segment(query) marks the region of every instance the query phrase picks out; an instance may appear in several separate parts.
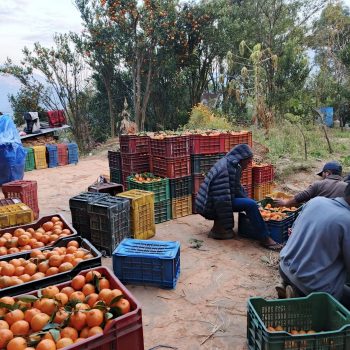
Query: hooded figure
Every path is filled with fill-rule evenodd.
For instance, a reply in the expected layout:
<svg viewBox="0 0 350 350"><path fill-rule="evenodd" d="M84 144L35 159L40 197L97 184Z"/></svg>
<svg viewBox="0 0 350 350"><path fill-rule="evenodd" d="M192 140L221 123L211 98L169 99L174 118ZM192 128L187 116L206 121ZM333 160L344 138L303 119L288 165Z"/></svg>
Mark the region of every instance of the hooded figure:
<svg viewBox="0 0 350 350"><path fill-rule="evenodd" d="M208 236L217 239L226 239L233 238L234 234L233 230L234 224L233 212L245 211L250 221L256 232L256 236L263 244L266 247L274 250L281 249L281 246L271 239L266 225L260 214L257 203L248 197L240 182L242 172L251 160L253 156L252 150L245 144L241 144L235 147L214 165L208 173L200 187L199 191L196 197L196 211L205 218L209 220L214 220L214 225Z"/></svg>

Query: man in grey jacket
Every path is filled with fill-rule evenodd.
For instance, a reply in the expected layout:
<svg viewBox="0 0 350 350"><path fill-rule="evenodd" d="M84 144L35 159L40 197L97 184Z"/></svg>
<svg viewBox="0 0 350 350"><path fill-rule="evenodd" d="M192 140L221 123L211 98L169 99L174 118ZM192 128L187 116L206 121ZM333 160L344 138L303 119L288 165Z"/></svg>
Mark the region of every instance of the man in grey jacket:
<svg viewBox="0 0 350 350"><path fill-rule="evenodd" d="M350 287L346 285L347 277L350 271L350 184L348 184L342 197L331 199L323 197L316 197L307 203L293 226L292 233L286 245L280 253L280 275L287 286L286 293L288 297L307 295L312 292L327 292L343 303L346 307L350 308Z"/></svg>

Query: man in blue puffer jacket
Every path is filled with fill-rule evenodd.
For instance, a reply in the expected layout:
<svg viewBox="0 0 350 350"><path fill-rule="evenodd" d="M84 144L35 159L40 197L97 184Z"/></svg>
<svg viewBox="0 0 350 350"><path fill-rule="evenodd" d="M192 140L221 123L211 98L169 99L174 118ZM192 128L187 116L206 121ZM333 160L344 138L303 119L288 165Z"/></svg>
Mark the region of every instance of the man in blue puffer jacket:
<svg viewBox="0 0 350 350"><path fill-rule="evenodd" d="M283 247L274 241L270 236L266 225L259 211L256 201L248 198L240 182L242 170L246 168L253 156L253 154L249 146L245 144L241 144L235 147L214 165L208 173L200 187L199 191L196 197L196 211L208 220L214 220L214 225L208 236L217 239L229 239L234 237L233 229L234 225L233 212L238 212L245 211L256 233L256 237L260 240L263 246L269 249L278 250Z"/></svg>

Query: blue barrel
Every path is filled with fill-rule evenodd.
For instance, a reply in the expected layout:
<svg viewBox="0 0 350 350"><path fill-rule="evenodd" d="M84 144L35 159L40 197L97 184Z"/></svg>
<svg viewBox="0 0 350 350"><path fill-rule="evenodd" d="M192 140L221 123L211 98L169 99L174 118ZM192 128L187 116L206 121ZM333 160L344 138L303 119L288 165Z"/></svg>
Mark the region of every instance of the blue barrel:
<svg viewBox="0 0 350 350"><path fill-rule="evenodd" d="M333 126L333 107L323 107L319 109L324 116L323 122L326 126L331 127Z"/></svg>

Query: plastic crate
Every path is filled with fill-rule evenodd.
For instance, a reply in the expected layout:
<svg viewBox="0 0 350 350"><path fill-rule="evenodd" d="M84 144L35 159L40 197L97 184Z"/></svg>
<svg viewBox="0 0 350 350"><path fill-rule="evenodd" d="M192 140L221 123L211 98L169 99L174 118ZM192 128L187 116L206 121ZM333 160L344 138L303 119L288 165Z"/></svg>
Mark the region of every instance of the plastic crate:
<svg viewBox="0 0 350 350"><path fill-rule="evenodd" d="M350 348L350 312L328 293L312 293L306 297L289 299L273 300L267 300L260 298L250 298L248 302L247 325L247 341L249 350L332 350L343 350ZM307 331L312 330L318 333L301 335L290 335L291 330L302 330ZM280 326L286 331L272 332L266 328Z"/></svg>
<svg viewBox="0 0 350 350"><path fill-rule="evenodd" d="M200 186L204 180L205 179L205 175L199 174L197 174L192 176L193 186L193 194L194 194L198 193Z"/></svg>
<svg viewBox="0 0 350 350"><path fill-rule="evenodd" d="M118 197L127 198L130 202L130 218L131 234L133 238L140 239L146 239L150 238L154 236L156 231L155 227L154 204L154 193L141 190L134 189L118 194Z"/></svg>
<svg viewBox="0 0 350 350"><path fill-rule="evenodd" d="M120 169L110 168L110 181L116 183L122 183L122 173Z"/></svg>
<svg viewBox="0 0 350 350"><path fill-rule="evenodd" d="M170 136L172 137L167 137L161 140L152 138L150 139L151 155L157 157L170 158L188 156L190 155L190 136Z"/></svg>
<svg viewBox="0 0 350 350"><path fill-rule="evenodd" d="M78 147L76 143L69 143L67 144L68 154L68 164L77 164L79 160L79 151Z"/></svg>
<svg viewBox="0 0 350 350"><path fill-rule="evenodd" d="M190 139L191 141L191 149L190 153L193 154L206 154L206 155L210 154L214 154L221 153L225 152L224 145L224 140L221 135L208 136L200 135L191 135Z"/></svg>
<svg viewBox="0 0 350 350"><path fill-rule="evenodd" d="M90 219L87 211L88 203L91 203L109 195L105 193L91 192L83 192L76 196L70 198L69 203L71 214L72 220L72 224L74 228L80 235L89 240L91 240L90 223Z"/></svg>
<svg viewBox="0 0 350 350"><path fill-rule="evenodd" d="M34 220L34 215L32 209L27 205L23 203L17 203L19 204L14 204L0 207L0 229L13 226L30 223Z"/></svg>
<svg viewBox="0 0 350 350"><path fill-rule="evenodd" d="M47 144L46 146L48 157L48 167L50 168L57 167L58 165L58 152L57 145L51 144Z"/></svg>
<svg viewBox="0 0 350 350"><path fill-rule="evenodd" d="M7 198L3 199L0 199L0 206L5 206L15 204L21 203L21 200L17 198Z"/></svg>
<svg viewBox="0 0 350 350"><path fill-rule="evenodd" d="M266 196L267 195L273 191L275 186L273 182L269 182L267 183L263 183L258 185L254 185L253 188L253 198L254 200L259 201L265 198Z"/></svg>
<svg viewBox="0 0 350 350"><path fill-rule="evenodd" d="M35 165L34 152L33 148L26 148L27 154L26 153L25 167L25 171L31 171L35 169Z"/></svg>
<svg viewBox="0 0 350 350"><path fill-rule="evenodd" d="M175 288L180 272L180 243L175 241L153 241L124 239L113 253L113 269L116 276L124 283L142 285L149 285L164 288Z"/></svg>
<svg viewBox="0 0 350 350"><path fill-rule="evenodd" d="M37 181L31 180L18 180L9 182L2 185L2 191L6 199L7 198L18 198L25 204L26 204L33 210L35 219L39 217L39 211L37 191Z"/></svg>
<svg viewBox="0 0 350 350"><path fill-rule="evenodd" d="M229 152L232 148L240 144L241 142L241 133L239 132L235 132L231 131L233 132L224 133L221 137L223 138L224 142L224 150L225 152Z"/></svg>
<svg viewBox="0 0 350 350"><path fill-rule="evenodd" d="M272 165L273 164L267 164L263 165L254 165L252 166L253 184L255 185L272 182L274 179L274 169Z"/></svg>
<svg viewBox="0 0 350 350"><path fill-rule="evenodd" d="M121 135L119 139L120 141L120 149L122 154L131 154L142 153L149 154L150 152L150 139L148 136L126 135Z"/></svg>
<svg viewBox="0 0 350 350"><path fill-rule="evenodd" d="M253 186L251 185L242 185L242 186L245 190L247 195L248 195L249 198L253 198Z"/></svg>
<svg viewBox="0 0 350 350"><path fill-rule="evenodd" d="M192 214L197 214L195 202L196 200L196 194L192 194Z"/></svg>
<svg viewBox="0 0 350 350"><path fill-rule="evenodd" d="M22 284L0 289L0 297L11 295L22 294L30 292L49 285L55 285L70 279L84 269L96 267L101 265L101 255L97 249L87 240L79 236L72 237L64 237L59 241L55 242L55 244L47 249L47 247L39 248L39 250L52 250L56 247L66 247L68 243L73 240L78 241L80 246L89 251L93 256L93 258L81 261L72 270L44 277L39 280L30 281ZM30 251L16 255L17 259L23 258L26 260L30 259ZM12 259L12 256L0 256L0 261L8 261Z"/></svg>
<svg viewBox="0 0 350 350"><path fill-rule="evenodd" d="M289 216L284 219L280 221L270 220L266 222L271 238L276 242L281 243L281 244L286 242L289 238L288 233L288 229L291 228L295 220L295 216L292 212Z"/></svg>
<svg viewBox="0 0 350 350"><path fill-rule="evenodd" d="M121 156L122 164L122 168L123 172L136 173L138 173L149 172L151 167L150 163L151 161L149 154L122 154Z"/></svg>
<svg viewBox="0 0 350 350"><path fill-rule="evenodd" d="M225 153L219 153L221 154L209 155L191 155L191 166L192 174L207 174L215 163L219 160L225 156Z"/></svg>
<svg viewBox="0 0 350 350"><path fill-rule="evenodd" d="M58 164L59 166L63 166L68 164L68 151L67 144L57 144L58 156Z"/></svg>
<svg viewBox="0 0 350 350"><path fill-rule="evenodd" d="M113 349L124 350L144 350L143 330L142 321L142 311L139 303L131 293L109 269L101 266L93 268L93 271L97 271L109 281L111 289L119 289L130 304L130 312L114 319L104 328L104 332L82 340L77 343L71 345L64 348L66 350L109 350ZM70 280L56 285L60 290L72 284ZM85 276L91 269L80 271L79 275ZM37 296L38 291L34 290L26 294Z"/></svg>
<svg viewBox="0 0 350 350"><path fill-rule="evenodd" d="M35 162L35 168L38 169L44 169L48 167L46 157L46 146L33 146L32 149L33 147Z"/></svg>
<svg viewBox="0 0 350 350"><path fill-rule="evenodd" d="M130 205L129 201L123 198L107 196L96 201L88 203L87 211L90 219L90 224L91 242L102 251L110 257L117 244L125 238L130 236Z"/></svg>
<svg viewBox="0 0 350 350"><path fill-rule="evenodd" d="M192 194L192 177L190 176L186 176L179 178L175 179L171 179L169 180L170 188L170 195L171 199L186 196Z"/></svg>
<svg viewBox="0 0 350 350"><path fill-rule="evenodd" d="M155 216L155 224L159 224L159 223L171 220L172 217L171 212L171 202L170 200L167 200L156 203L155 204L154 210Z"/></svg>
<svg viewBox="0 0 350 350"><path fill-rule="evenodd" d="M191 175L191 167L190 156L186 156L184 157L173 158L168 158L152 157L152 172L156 175L161 177L174 178L178 178L186 176Z"/></svg>
<svg viewBox="0 0 350 350"><path fill-rule="evenodd" d="M242 185L251 185L253 184L252 179L252 163L250 162L247 166L242 172L241 177L241 181L240 181Z"/></svg>
<svg viewBox="0 0 350 350"><path fill-rule="evenodd" d="M127 182L128 190L135 189L139 189L141 190L153 192L155 197L155 203L170 199L170 194L169 179L165 178L160 180L148 183L140 183L136 181L131 177L130 176L127 178Z"/></svg>
<svg viewBox="0 0 350 350"><path fill-rule="evenodd" d="M106 182L108 183L97 183L99 184L89 186L88 189L89 192L93 192L106 193L112 196L116 196L115 195L124 191L124 188L122 184L115 183L111 182Z"/></svg>
<svg viewBox="0 0 350 350"><path fill-rule="evenodd" d="M118 151L110 151L109 149L108 154L109 169L110 168L121 170L121 153Z"/></svg>
<svg viewBox="0 0 350 350"><path fill-rule="evenodd" d="M192 197L191 195L183 197L174 199L171 200L172 212L172 218L175 219L186 216L192 214Z"/></svg>

